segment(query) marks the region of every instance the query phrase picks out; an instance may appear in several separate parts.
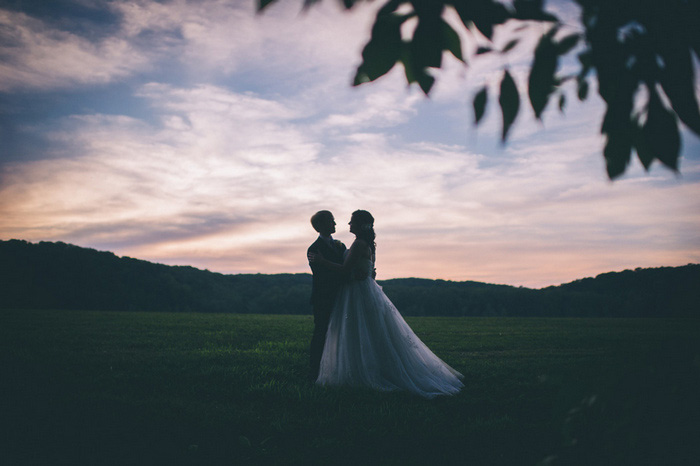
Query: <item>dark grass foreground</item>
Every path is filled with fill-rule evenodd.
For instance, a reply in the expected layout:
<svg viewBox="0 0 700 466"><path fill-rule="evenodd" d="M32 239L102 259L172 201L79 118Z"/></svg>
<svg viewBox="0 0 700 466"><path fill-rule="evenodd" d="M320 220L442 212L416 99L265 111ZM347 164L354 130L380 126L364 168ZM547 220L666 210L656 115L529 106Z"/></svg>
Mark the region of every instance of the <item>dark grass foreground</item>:
<svg viewBox="0 0 700 466"><path fill-rule="evenodd" d="M313 387L306 382L307 346L313 324L308 316L21 311L0 311L0 463L11 465L245 464L558 465L696 465L700 452L700 320L619 319L408 318L416 333L443 359L465 375L466 388L458 396L427 401L410 395Z"/></svg>

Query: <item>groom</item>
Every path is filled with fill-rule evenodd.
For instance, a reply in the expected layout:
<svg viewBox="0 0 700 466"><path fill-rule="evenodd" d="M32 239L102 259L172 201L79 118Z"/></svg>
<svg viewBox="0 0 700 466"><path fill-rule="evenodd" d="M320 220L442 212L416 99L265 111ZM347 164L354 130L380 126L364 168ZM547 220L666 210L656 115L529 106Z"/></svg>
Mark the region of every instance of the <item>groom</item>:
<svg viewBox="0 0 700 466"><path fill-rule="evenodd" d="M323 267L317 263L309 262L313 274L311 300L314 318L314 330L310 347L310 370L309 377L313 382L317 379L331 313L336 296L342 282L342 277L340 273ZM335 231L335 221L331 211L323 210L318 212L311 217L311 223L314 229L319 233L319 238L307 249L307 254L320 254L326 259L335 263L342 264L346 247L339 240L334 240L331 236Z"/></svg>

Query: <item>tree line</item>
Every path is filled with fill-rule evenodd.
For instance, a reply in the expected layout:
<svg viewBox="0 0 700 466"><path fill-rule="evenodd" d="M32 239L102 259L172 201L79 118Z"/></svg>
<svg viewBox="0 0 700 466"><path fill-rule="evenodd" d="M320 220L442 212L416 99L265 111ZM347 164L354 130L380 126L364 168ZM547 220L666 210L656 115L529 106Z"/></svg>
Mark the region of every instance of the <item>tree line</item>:
<svg viewBox="0 0 700 466"><path fill-rule="evenodd" d="M280 314L310 314L311 275L307 274L222 274L187 266L168 266L58 242L31 243L23 240L0 241L0 309L35 309ZM514 316L571 317L700 317L700 264L689 264L681 267L667 267L611 272L561 285L535 289L468 281L461 282L410 278L379 281L385 292L404 316Z"/></svg>

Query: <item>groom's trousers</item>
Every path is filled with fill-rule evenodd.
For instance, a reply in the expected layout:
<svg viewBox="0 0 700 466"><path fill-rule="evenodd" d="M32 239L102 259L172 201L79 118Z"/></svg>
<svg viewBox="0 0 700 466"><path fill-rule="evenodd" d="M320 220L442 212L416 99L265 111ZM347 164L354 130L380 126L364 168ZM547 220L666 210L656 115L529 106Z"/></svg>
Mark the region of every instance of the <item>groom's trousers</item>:
<svg viewBox="0 0 700 466"><path fill-rule="evenodd" d="M333 306L333 301L328 301L324 300L313 305L314 323L314 329L310 347L310 372L309 377L313 382L318 378L320 365L326 338L331 313Z"/></svg>

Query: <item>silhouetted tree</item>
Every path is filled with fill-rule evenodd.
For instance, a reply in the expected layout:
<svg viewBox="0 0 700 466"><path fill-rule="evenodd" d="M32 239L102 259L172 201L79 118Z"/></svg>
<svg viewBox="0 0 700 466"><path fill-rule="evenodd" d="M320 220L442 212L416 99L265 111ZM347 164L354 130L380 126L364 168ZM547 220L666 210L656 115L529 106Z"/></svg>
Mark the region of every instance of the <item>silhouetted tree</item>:
<svg viewBox="0 0 700 466"><path fill-rule="evenodd" d="M519 35L527 29L540 31L542 23L548 25L534 51L528 79L527 93L535 118L539 119L553 97L563 113L567 100L561 86L570 81L576 82L578 99L586 100L591 82L596 81L596 87L606 106L600 132L606 136L604 151L608 176L612 179L624 173L634 151L646 170L654 160L677 172L681 141L679 121L700 136L700 108L696 97L693 55L700 56L700 0L575 0L581 11L580 23L574 25L566 24L545 9L543 0L514 0L508 5L496 0L387 0L379 10L354 79L354 86L376 80L401 62L408 84L417 83L427 96L435 81L433 70L441 68L444 50L467 64L458 34L444 18L447 8L456 11L466 31L486 44L476 50L475 55L491 53L507 54L519 43ZM509 70L505 65L498 98L503 117L502 138L504 142L520 110L521 97ZM495 29L507 22L521 22L523 27L514 29L504 47L497 50L491 42ZM476 125L481 121L488 101L488 91L485 85L472 98ZM559 65L562 57L576 53L579 72L561 75ZM418 20L410 38L402 35L401 26L410 19ZM260 12L278 0L257 0ZM363 0L340 0L345 8L349 9ZM305 8L320 0L304 0Z"/></svg>

